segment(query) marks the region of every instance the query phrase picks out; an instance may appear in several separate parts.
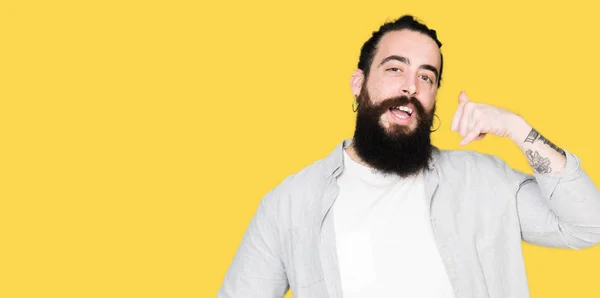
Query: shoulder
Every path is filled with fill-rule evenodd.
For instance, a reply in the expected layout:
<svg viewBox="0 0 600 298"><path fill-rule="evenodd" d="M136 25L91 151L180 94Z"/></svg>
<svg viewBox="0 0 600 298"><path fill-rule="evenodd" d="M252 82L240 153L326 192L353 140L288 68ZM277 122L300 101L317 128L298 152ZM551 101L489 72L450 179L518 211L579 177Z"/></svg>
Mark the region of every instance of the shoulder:
<svg viewBox="0 0 600 298"><path fill-rule="evenodd" d="M502 168L508 165L506 162L497 156L485 153L469 150L439 150L439 161L442 165L467 166L469 167L474 166L489 166Z"/></svg>
<svg viewBox="0 0 600 298"><path fill-rule="evenodd" d="M342 166L343 162L343 147L349 143L345 140L336 146L334 150L327 155L309 164L296 172L285 177L275 188L270 191L264 199L263 204L270 205L275 208L269 208L276 210L281 213L291 210L301 210L307 208L318 208L318 202L323 195L326 189L329 187L333 177Z"/></svg>
<svg viewBox="0 0 600 298"><path fill-rule="evenodd" d="M323 190L326 186L328 178L332 175L335 168L332 168L325 158L323 158L312 163L298 171L287 176L274 188L268 193L264 200L264 204L277 205L281 207L285 207L285 205L289 205L291 200L303 199L317 197L309 194L316 194Z"/></svg>
<svg viewBox="0 0 600 298"><path fill-rule="evenodd" d="M440 169L447 172L451 172L467 174L478 174L493 175L495 174L505 176L516 172L502 159L494 155L470 150L439 150L438 158L435 160L439 170Z"/></svg>
<svg viewBox="0 0 600 298"><path fill-rule="evenodd" d="M447 178L452 177L470 177L477 180L484 179L488 181L502 182L512 185L519 185L524 181L533 179L531 175L512 168L506 161L497 156L490 154L469 150L439 150L436 159L437 169L441 171L441 174Z"/></svg>

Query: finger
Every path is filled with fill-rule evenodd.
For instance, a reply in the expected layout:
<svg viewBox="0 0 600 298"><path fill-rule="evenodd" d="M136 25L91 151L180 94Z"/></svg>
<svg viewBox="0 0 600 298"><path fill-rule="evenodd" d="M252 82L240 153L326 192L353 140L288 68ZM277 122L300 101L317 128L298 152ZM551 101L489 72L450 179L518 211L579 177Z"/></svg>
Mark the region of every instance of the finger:
<svg viewBox="0 0 600 298"><path fill-rule="evenodd" d="M453 117L451 125L451 130L454 131L458 131L458 124L461 117L466 103L462 102L460 103L459 103L458 107Z"/></svg>
<svg viewBox="0 0 600 298"><path fill-rule="evenodd" d="M457 125L463 110L465 104L464 103L468 101L468 97L467 99L464 91L459 92L458 100L459 104L457 108L456 112L453 118L451 126L451 130L456 131L458 129Z"/></svg>
<svg viewBox="0 0 600 298"><path fill-rule="evenodd" d="M473 105L471 104L466 103L461 117L459 121L458 130L459 134L464 138L474 125L473 112Z"/></svg>
<svg viewBox="0 0 600 298"><path fill-rule="evenodd" d="M466 93L464 90L460 92L459 97L459 102L470 102L470 100L466 94Z"/></svg>
<svg viewBox="0 0 600 298"><path fill-rule="evenodd" d="M487 133L483 133L479 132L481 133L474 139L476 140L480 140L484 139L487 135Z"/></svg>
<svg viewBox="0 0 600 298"><path fill-rule="evenodd" d="M474 127L474 128L467 133L467 134L459 144L460 146L464 146L466 145L477 138L481 135L479 127Z"/></svg>
<svg viewBox="0 0 600 298"><path fill-rule="evenodd" d="M470 101L467 96L465 91L461 91L459 94L458 101L459 101L459 105L455 114L452 121L451 128L452 131L458 131L458 123L462 114L464 110L464 107L466 103L470 102Z"/></svg>

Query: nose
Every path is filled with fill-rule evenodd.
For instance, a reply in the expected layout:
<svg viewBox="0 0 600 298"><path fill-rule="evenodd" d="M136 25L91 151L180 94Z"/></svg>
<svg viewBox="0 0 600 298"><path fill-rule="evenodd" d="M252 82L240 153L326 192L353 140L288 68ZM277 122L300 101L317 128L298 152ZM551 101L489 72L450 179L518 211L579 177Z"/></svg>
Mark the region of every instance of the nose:
<svg viewBox="0 0 600 298"><path fill-rule="evenodd" d="M411 76L407 76L401 86L401 90L402 95L411 96L415 96L417 93L416 79Z"/></svg>

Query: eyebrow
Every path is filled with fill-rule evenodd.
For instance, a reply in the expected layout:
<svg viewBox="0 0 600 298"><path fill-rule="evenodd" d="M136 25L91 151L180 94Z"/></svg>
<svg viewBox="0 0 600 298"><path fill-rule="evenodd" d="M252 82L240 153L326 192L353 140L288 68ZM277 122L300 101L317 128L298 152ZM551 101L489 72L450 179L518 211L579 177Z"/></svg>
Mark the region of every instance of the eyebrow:
<svg viewBox="0 0 600 298"><path fill-rule="evenodd" d="M387 57L380 63L380 66L391 60L395 60L408 65L412 65L409 59L405 57L396 55L392 55ZM437 68L431 65L427 64L419 65L419 69L423 69L428 70L434 73L437 81L439 74Z"/></svg>

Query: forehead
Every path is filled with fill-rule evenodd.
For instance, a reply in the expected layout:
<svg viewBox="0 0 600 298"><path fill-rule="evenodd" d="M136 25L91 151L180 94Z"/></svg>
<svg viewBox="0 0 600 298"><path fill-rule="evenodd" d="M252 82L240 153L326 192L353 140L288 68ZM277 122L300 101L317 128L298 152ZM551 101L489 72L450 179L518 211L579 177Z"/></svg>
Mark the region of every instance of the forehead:
<svg viewBox="0 0 600 298"><path fill-rule="evenodd" d="M419 65L428 64L440 69L440 51L435 41L427 35L421 33L408 30L403 30L399 31L394 31L386 33L381 39L378 45L376 54L374 58L372 66L378 65L384 59L392 55L396 55L405 57L409 59L413 65L417 66Z"/></svg>

